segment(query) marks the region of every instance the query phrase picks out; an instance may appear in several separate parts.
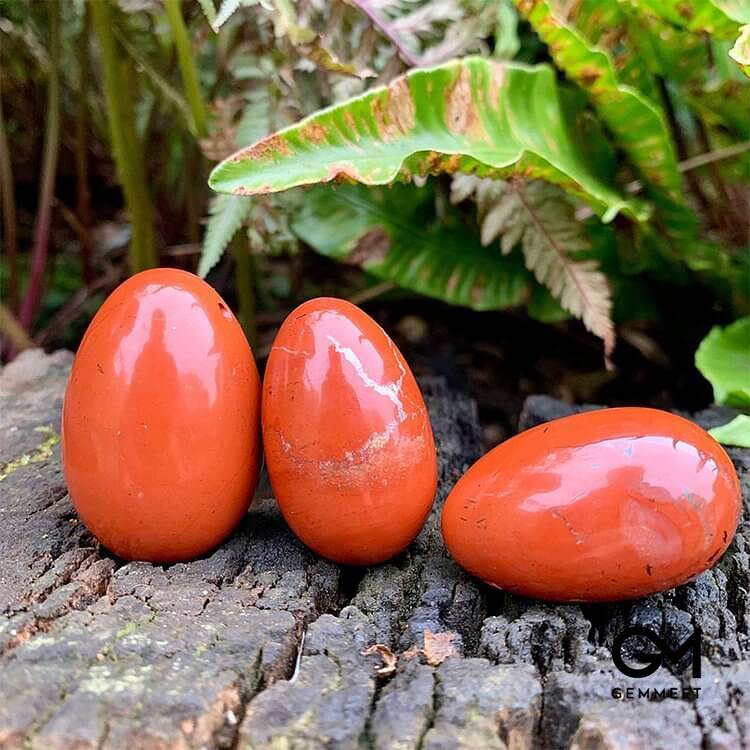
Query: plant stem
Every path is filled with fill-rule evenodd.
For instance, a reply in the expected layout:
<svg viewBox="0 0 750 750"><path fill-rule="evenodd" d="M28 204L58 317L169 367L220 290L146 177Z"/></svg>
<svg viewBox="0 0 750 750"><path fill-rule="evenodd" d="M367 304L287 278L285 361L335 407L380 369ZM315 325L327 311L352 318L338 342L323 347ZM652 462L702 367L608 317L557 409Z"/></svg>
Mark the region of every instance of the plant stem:
<svg viewBox="0 0 750 750"><path fill-rule="evenodd" d="M129 254L130 270L134 273L157 264L156 242L150 193L145 176L145 170L132 112L131 92L127 90L127 79L124 64L119 55L113 31L114 19L110 0L97 0L89 5L95 30L99 40L104 71L104 82L108 121L115 160L132 226L132 235Z"/></svg>
<svg viewBox="0 0 750 750"><path fill-rule="evenodd" d="M0 303L0 333L6 336L11 348L15 353L29 348L33 348L35 344L26 331L6 305Z"/></svg>
<svg viewBox="0 0 750 750"><path fill-rule="evenodd" d="M750 141L745 141L694 156L679 162L678 167L681 172L685 172L723 160L736 156L746 151L750 150Z"/></svg>
<svg viewBox="0 0 750 750"><path fill-rule="evenodd" d="M251 255L246 231L241 230L235 234L230 246L235 264L235 280L238 303L238 318L251 345L255 346L257 339L257 334L255 318L255 297L253 265L253 259Z"/></svg>
<svg viewBox="0 0 750 750"><path fill-rule="evenodd" d="M656 77L666 118L672 134L679 161L685 161L688 157L688 150L686 140L682 129L679 124L670 92L666 82L662 77ZM698 178L690 172L686 172L686 180L689 187L705 215L713 218L711 204L702 188Z"/></svg>
<svg viewBox="0 0 750 750"><path fill-rule="evenodd" d="M750 150L750 141L744 141L739 143L733 144L688 158L682 161L678 162L677 166L679 171L683 173L711 164L728 159L732 158ZM625 185L625 191L629 193L636 194L643 190L643 183L639 180L633 180ZM586 214L586 219L594 213Z"/></svg>
<svg viewBox="0 0 750 750"><path fill-rule="evenodd" d="M186 96L192 115L196 135L200 138L205 137L208 133L206 112L198 79L197 71L186 27L181 13L180 0L165 0L165 7L176 47L178 60Z"/></svg>
<svg viewBox="0 0 750 750"><path fill-rule="evenodd" d="M77 290L52 316L45 326L35 334L35 346L44 346L54 340L80 316L85 312L85 305L94 296L102 292L109 292L121 281L122 271L121 267L115 267L104 261L104 275Z"/></svg>
<svg viewBox="0 0 750 750"><path fill-rule="evenodd" d="M9 302L12 309L17 310L19 289L18 270L17 233L16 213L12 167L5 129L5 125L1 97L0 99L0 186L2 190L3 232L4 252L7 256L9 267Z"/></svg>
<svg viewBox="0 0 750 750"><path fill-rule="evenodd" d="M88 284L92 279L92 244L89 230L92 224L91 195L89 186L88 169L89 124L88 119L88 83L91 70L89 45L90 29L90 15L86 4L83 4L83 23L78 42L79 77L77 94L78 98L76 120L75 160L76 168L77 217L85 232L80 238L82 274L84 282Z"/></svg>
<svg viewBox="0 0 750 750"><path fill-rule="evenodd" d="M202 201L204 195L199 190L205 183L201 173L202 158L199 149L189 133L184 133L183 144L184 196L187 225L187 235L189 243L199 243L201 235Z"/></svg>
<svg viewBox="0 0 750 750"><path fill-rule="evenodd" d="M380 17L371 6L369 0L352 0L352 4L368 17L373 25L381 31L395 47L403 61L410 67L419 67L420 63L420 59L412 54L404 45L397 31L393 29L390 23Z"/></svg>
<svg viewBox="0 0 750 750"><path fill-rule="evenodd" d="M29 282L19 313L19 322L26 330L30 329L41 300L49 241L59 142L60 108L60 56L61 50L60 27L60 0L51 0L48 6L49 20L49 43L50 65L47 98L46 125L44 153L38 205L34 233L34 241Z"/></svg>
<svg viewBox="0 0 750 750"><path fill-rule="evenodd" d="M385 281L376 284L352 295L348 299L352 304L359 305L376 298L384 294L397 288L397 285L389 281Z"/></svg>

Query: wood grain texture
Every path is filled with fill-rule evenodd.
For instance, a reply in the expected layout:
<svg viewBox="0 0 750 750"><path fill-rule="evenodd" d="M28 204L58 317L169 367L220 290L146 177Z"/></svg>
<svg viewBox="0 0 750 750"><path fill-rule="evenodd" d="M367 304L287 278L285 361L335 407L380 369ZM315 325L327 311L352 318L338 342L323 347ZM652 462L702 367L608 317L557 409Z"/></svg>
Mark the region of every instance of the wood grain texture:
<svg viewBox="0 0 750 750"><path fill-rule="evenodd" d="M452 750L456 748L750 748L750 520L747 507L737 538L717 566L681 588L634 602L595 606L557 606L514 597L486 587L462 573L446 555L440 537L437 512L447 492L481 450L475 404L436 381L422 382L440 452L439 501L424 531L408 551L388 564L365 570L343 568L316 558L290 536L266 487L262 487L244 524L227 543L207 559L166 567L123 562L108 556L81 527L67 497L54 438L71 355L29 350L0 375L0 675L0 747L71 750L83 748L140 749L187 748ZM677 645L696 623L703 629L703 677L695 682L664 668L641 680L626 679L612 664L610 649L614 637L626 624L646 624ZM699 697L613 700L613 688L681 688L689 683L702 687ZM569 406L537 396L527 401L522 427L571 412ZM750 492L750 451L732 451L747 502ZM362 652L379 642L398 655L397 669L382 677L383 655ZM705 426L719 422L726 414L712 410L695 416Z"/></svg>

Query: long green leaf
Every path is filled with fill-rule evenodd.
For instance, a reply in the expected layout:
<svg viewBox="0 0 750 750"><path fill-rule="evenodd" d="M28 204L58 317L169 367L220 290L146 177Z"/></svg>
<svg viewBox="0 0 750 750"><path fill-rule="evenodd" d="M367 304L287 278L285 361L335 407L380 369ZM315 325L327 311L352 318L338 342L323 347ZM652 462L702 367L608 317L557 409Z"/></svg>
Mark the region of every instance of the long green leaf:
<svg viewBox="0 0 750 750"><path fill-rule="evenodd" d="M431 216L432 192L428 186L418 189L398 184L388 188L381 187L369 189L358 185L318 186L308 192L302 209L293 222L292 228L297 235L321 254L359 266L380 279L392 281L404 288L454 304L479 310L498 309L521 304L528 296L533 282L518 253L503 257L498 248L484 248L477 237L461 224L438 225Z"/></svg>
<svg viewBox="0 0 750 750"><path fill-rule="evenodd" d="M515 0L516 4L549 48L554 60L566 74L588 92L595 107L612 132L618 144L626 153L653 193L664 195L671 202L679 203L683 201L682 179L677 166L677 158L663 114L655 104L633 87L620 82L611 58L607 52L591 44L581 32L568 24L556 10L558 3L550 0Z"/></svg>
<svg viewBox="0 0 750 750"><path fill-rule="evenodd" d="M107 115L112 146L118 173L133 228L133 234L130 246L130 258L131 272L135 272L157 265L158 257L153 218L153 209L141 145L138 139L133 113L133 92L128 89L127 60L123 60L114 33L114 14L112 0L100 0L90 5L93 25L100 44Z"/></svg>
<svg viewBox="0 0 750 750"><path fill-rule="evenodd" d="M628 6L618 0L580 0L574 4L568 4L565 17L568 24L575 27L586 38L590 45L594 45L608 52L615 72L621 83L634 87L654 101L658 100L659 93L649 65L651 58L649 43L650 39L644 34L643 23L643 14L632 12Z"/></svg>
<svg viewBox="0 0 750 750"><path fill-rule="evenodd" d="M473 172L480 176L501 177L517 173L554 182L584 199L608 222L620 211L643 219L644 209L638 201L625 199L614 186L601 179L587 163L566 124L554 71L546 66L533 67L472 57L429 69L414 70L390 84L320 112L229 157L215 168L210 178L210 187L219 192L249 195L281 191L296 186L335 181L351 181L380 186L400 178L444 172Z"/></svg>
<svg viewBox="0 0 750 750"><path fill-rule="evenodd" d="M684 0L633 0L640 9L663 19L673 25L697 33L707 32L717 37L730 39L736 36L738 24L750 22L750 4L745 0L692 0L688 3Z"/></svg>
<svg viewBox="0 0 750 750"><path fill-rule="evenodd" d="M208 119L199 82L197 69L188 31L183 18L180 0L164 0L165 8L177 54L178 63L181 73L186 99L190 109L194 132L200 138L205 138L208 133Z"/></svg>

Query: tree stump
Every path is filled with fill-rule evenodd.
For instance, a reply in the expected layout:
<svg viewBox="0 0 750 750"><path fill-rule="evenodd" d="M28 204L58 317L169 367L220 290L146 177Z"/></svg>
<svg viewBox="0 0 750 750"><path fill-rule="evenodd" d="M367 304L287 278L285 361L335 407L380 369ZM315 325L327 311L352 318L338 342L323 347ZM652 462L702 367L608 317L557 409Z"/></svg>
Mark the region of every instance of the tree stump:
<svg viewBox="0 0 750 750"><path fill-rule="evenodd" d="M0 747L52 749L250 748L254 750L524 748L750 748L750 523L747 506L739 533L718 566L678 589L632 602L598 606L552 605L516 597L490 588L463 573L445 553L439 530L439 509L449 489L480 453L476 405L437 381L422 382L441 456L438 501L423 532L407 552L387 564L364 570L343 568L318 558L296 541L281 519L267 486L262 486L241 528L214 555L188 564L156 566L113 559L86 533L68 500L60 467L58 437L61 402L72 355L26 351L1 375L0 528ZM626 678L611 662L612 639L628 624L647 625L676 647L697 624L703 631L702 679L661 667L651 678ZM572 408L543 396L527 400L521 427L571 412ZM750 492L750 450L730 452L740 474L746 501ZM706 426L727 416L712 409L694 417ZM656 700L636 695L646 688L659 690ZM701 687L700 694L681 692L686 685Z"/></svg>

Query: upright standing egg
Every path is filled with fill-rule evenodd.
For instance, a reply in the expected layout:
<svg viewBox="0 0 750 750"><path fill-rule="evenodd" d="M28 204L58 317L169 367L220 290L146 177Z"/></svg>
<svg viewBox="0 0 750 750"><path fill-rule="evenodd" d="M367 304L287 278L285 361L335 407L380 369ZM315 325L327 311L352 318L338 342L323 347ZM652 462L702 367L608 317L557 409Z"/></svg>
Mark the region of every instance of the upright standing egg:
<svg viewBox="0 0 750 750"><path fill-rule="evenodd" d="M644 408L617 408L584 413L552 421L521 433L496 447L472 466L451 491L442 511L442 529L447 548L460 565L486 582L520 595L562 601L611 601L644 596L682 584L716 562L729 545L737 527L741 506L740 486L731 461L719 444L696 424L667 412Z"/></svg>
<svg viewBox="0 0 750 750"><path fill-rule="evenodd" d="M238 322L218 294L198 277L180 270L156 269L137 274L120 285L103 304L85 333L74 362L63 406L62 459L71 499L86 527L111 551L124 558L166 563L194 558L214 548L231 533L246 512L257 481L259 461L260 382L253 356Z"/></svg>
<svg viewBox="0 0 750 750"><path fill-rule="evenodd" d="M303 304L290 314L278 332L269 356L263 386L262 424L266 462L272 486L283 514L295 534L315 552L340 563L366 565L389 559L407 546L421 529L433 503L437 479L436 455L429 417L419 388L400 352L382 329L362 310L343 300L322 297Z"/></svg>

